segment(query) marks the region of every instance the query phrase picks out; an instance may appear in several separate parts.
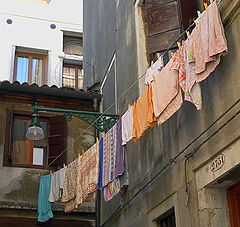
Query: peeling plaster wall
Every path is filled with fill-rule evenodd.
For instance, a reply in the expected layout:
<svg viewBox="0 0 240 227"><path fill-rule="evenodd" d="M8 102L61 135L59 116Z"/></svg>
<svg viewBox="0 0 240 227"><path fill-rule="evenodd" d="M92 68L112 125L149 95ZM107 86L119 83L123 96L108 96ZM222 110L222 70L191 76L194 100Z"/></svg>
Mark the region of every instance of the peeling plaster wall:
<svg viewBox="0 0 240 227"><path fill-rule="evenodd" d="M47 173L49 171L44 171L39 169L8 167L3 167L3 158L5 137L6 117L5 108L11 108L13 104L15 110L32 111L32 105L26 104L7 103L0 101L0 117L1 121L0 128L0 208L18 208L31 209L36 210L37 206L39 183L39 175L43 172ZM86 150L90 147L95 143L94 138L94 129L92 128L86 133L80 137L81 133L90 125L78 119L75 118L67 123L67 143L68 145L73 142L78 136L79 138L73 145L72 148L67 151L67 160L69 163L75 159L82 148ZM95 212L95 203L83 203L77 211L84 212ZM53 210L63 211L63 205L59 202L53 204Z"/></svg>

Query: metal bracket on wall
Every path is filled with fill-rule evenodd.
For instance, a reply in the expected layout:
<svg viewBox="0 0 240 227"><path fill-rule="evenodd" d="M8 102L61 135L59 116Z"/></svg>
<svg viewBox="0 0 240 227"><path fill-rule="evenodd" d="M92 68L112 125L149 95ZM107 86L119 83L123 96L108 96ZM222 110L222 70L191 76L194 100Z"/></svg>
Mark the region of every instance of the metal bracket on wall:
<svg viewBox="0 0 240 227"><path fill-rule="evenodd" d="M72 118L73 116L78 118L82 120L91 125L98 130L106 133L109 129L113 127L113 126L119 119L119 115L115 114L107 113L94 112L82 111L73 110L65 109L45 108L41 108L36 103L33 108L33 109L35 113L39 111L55 112L64 113L65 117L65 119L69 121L73 119Z"/></svg>

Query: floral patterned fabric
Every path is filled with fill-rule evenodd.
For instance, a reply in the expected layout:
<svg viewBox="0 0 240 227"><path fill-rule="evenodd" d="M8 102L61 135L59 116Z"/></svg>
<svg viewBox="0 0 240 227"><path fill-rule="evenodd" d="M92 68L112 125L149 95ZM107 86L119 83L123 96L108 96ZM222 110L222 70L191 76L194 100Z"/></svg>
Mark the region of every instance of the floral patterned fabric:
<svg viewBox="0 0 240 227"><path fill-rule="evenodd" d="M70 212L75 209L75 204L76 204L75 200L76 196L77 178L78 168L78 158L68 165L68 168L66 168L65 175L63 190L62 198L62 202L65 203L65 212Z"/></svg>
<svg viewBox="0 0 240 227"><path fill-rule="evenodd" d="M91 194L94 192L98 189L97 185L98 181L99 165L99 143L95 143L91 148L86 151L83 155L79 157L78 162L78 167L79 165L77 177L76 208L83 202L87 200L88 198L88 202L90 201L94 201L95 197L95 194Z"/></svg>
<svg viewBox="0 0 240 227"><path fill-rule="evenodd" d="M197 110L200 110L202 106L201 88L199 83L196 83L195 63L195 59L193 46L192 41L192 36L190 36L187 40L183 41L182 45L183 49L185 65L186 75L186 85L185 100L190 102L194 104L196 106Z"/></svg>
<svg viewBox="0 0 240 227"><path fill-rule="evenodd" d="M170 70L174 70L178 71L178 76L179 84L185 94L186 88L186 75L185 68L184 55L182 45L174 54L172 64L170 68Z"/></svg>

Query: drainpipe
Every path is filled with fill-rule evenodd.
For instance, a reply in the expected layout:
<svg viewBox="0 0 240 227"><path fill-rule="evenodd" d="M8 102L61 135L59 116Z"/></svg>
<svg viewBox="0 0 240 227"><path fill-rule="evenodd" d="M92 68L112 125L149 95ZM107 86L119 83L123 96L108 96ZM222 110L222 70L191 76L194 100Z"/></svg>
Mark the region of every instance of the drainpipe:
<svg viewBox="0 0 240 227"><path fill-rule="evenodd" d="M100 190L98 189L96 193L97 195L96 194L95 210L95 217L96 217L95 221L95 225L96 227L100 227ZM97 98L94 98L93 101L93 105L94 111L99 112L99 103ZM98 137L99 139L99 133L97 129L95 129L95 143Z"/></svg>

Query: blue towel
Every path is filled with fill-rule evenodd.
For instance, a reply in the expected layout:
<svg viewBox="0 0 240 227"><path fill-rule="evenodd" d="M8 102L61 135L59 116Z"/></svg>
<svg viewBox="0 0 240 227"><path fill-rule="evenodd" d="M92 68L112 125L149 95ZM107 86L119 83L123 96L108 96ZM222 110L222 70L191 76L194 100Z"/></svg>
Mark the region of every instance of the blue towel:
<svg viewBox="0 0 240 227"><path fill-rule="evenodd" d="M102 137L99 141L99 170L98 183L97 185L99 189L102 189L102 169L103 165L102 167L103 163L103 139Z"/></svg>
<svg viewBox="0 0 240 227"><path fill-rule="evenodd" d="M52 204L48 201L49 197L51 182L51 174L48 175L40 177L39 195L38 198L38 221L41 222L45 222L49 219L53 217L53 212L52 214L51 206Z"/></svg>

